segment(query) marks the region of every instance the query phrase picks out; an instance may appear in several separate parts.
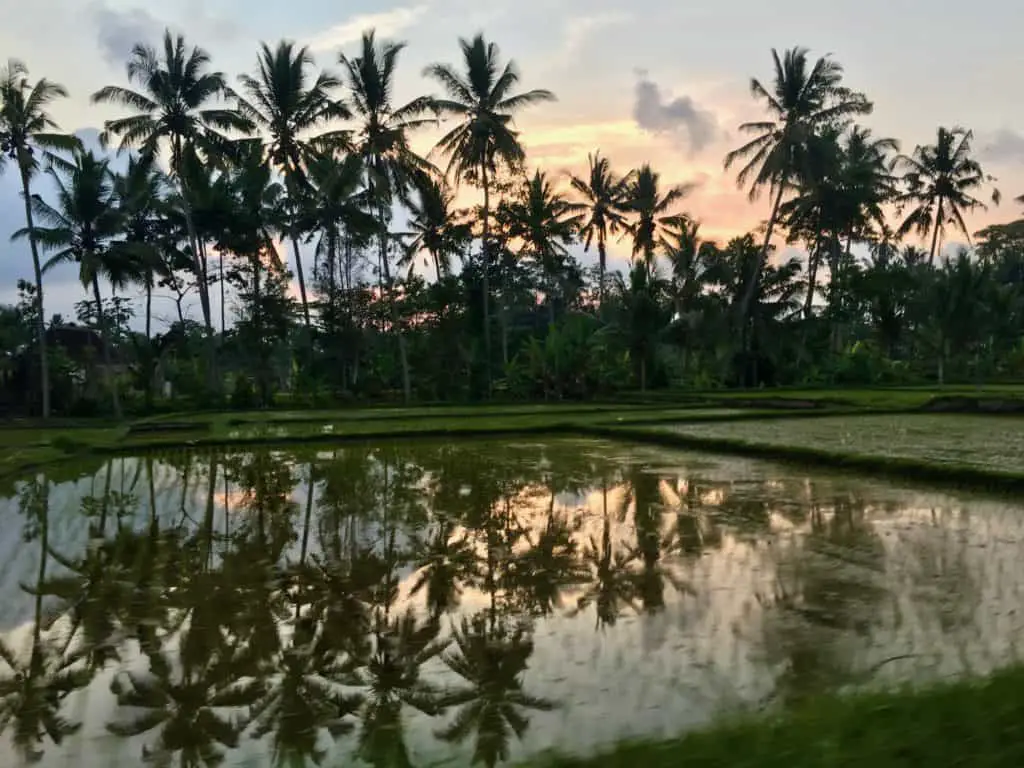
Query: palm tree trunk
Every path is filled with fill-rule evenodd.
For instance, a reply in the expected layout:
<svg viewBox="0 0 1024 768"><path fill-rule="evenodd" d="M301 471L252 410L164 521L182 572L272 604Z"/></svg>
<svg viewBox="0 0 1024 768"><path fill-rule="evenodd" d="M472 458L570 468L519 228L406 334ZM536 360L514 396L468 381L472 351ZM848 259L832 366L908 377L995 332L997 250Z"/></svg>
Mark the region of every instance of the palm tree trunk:
<svg viewBox="0 0 1024 768"><path fill-rule="evenodd" d="M941 200L937 207L935 218L933 224L933 233L931 245L929 252L929 267L933 267L938 245L938 238L943 208Z"/></svg>
<svg viewBox="0 0 1024 768"><path fill-rule="evenodd" d="M31 205L28 170L23 166L20 170L25 213L34 271L36 293L35 297L36 313L36 329L40 368L40 384L42 391L42 416L44 420L50 418L50 391L48 357L45 335L45 326L42 271L39 255L38 245L36 240Z"/></svg>
<svg viewBox="0 0 1024 768"><path fill-rule="evenodd" d="M226 333L225 311L225 289L224 266L224 255L221 251L218 260L220 291L220 312L221 330L222 338Z"/></svg>
<svg viewBox="0 0 1024 768"><path fill-rule="evenodd" d="M380 230L378 237L380 266L386 289L387 297L382 292L381 299L387 302L389 316L393 330L397 335L403 387L403 397L406 404L411 403L411 382L405 338L401 330L397 313L393 299L392 290L390 268L387 252L387 220L385 207L381 204L378 211ZM371 197L373 192L371 187Z"/></svg>
<svg viewBox="0 0 1024 768"><path fill-rule="evenodd" d="M104 379L111 390L112 401L115 418L120 419L122 415L118 392L118 388L112 365L111 348L112 343L103 310L98 278L94 275L92 281L93 296L96 302L101 338L103 342Z"/></svg>
<svg viewBox="0 0 1024 768"><path fill-rule="evenodd" d="M808 285L803 308L803 314L805 319L810 319L811 316L814 293L816 286L816 277L820 261L820 239L816 240L809 256L808 271Z"/></svg>
<svg viewBox="0 0 1024 768"><path fill-rule="evenodd" d="M749 312L762 273L766 264L772 236L777 220L785 187L784 183L779 183L778 187L772 206L763 244L760 255L755 265L754 273L745 287L741 300L739 310L744 329L746 329ZM749 334L744 330L743 336L744 352L748 351Z"/></svg>
<svg viewBox="0 0 1024 768"><path fill-rule="evenodd" d="M297 236L291 235L291 240L300 292L300 298L302 307L304 323L309 334L311 327L310 315L308 305L304 273L302 263Z"/></svg>
<svg viewBox="0 0 1024 768"><path fill-rule="evenodd" d="M598 232L599 277L599 310L603 310L605 291L606 259L606 247L603 232Z"/></svg>
<svg viewBox="0 0 1024 768"><path fill-rule="evenodd" d="M146 294L145 309L146 316L145 319L145 333L147 342L151 342L152 338L151 331L152 309L152 287L151 280L146 279L145 288L145 296Z"/></svg>
<svg viewBox="0 0 1024 768"><path fill-rule="evenodd" d="M490 396L492 387L489 289L490 249L490 225L489 221L490 201L490 181L488 175L486 162L481 162L481 180L483 192L482 251L482 288L483 298L484 332L488 394Z"/></svg>

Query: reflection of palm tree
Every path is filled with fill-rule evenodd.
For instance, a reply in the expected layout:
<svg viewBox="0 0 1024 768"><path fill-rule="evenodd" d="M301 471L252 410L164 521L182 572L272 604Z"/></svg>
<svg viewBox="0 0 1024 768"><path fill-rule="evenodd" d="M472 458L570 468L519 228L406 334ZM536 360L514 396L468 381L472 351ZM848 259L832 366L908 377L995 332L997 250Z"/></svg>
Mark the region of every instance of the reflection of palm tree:
<svg viewBox="0 0 1024 768"><path fill-rule="evenodd" d="M637 554L622 547L616 549L612 542L610 518L606 509L600 545L592 536L583 553L583 562L590 567L592 575L590 583L579 598L575 614L587 608L592 603L596 605L596 622L598 627L614 626L620 613L620 606L625 603L637 611L635 582L631 566Z"/></svg>
<svg viewBox="0 0 1024 768"><path fill-rule="evenodd" d="M546 523L534 542L528 530L523 534L530 546L514 559L512 580L522 593L528 610L533 614L548 615L561 605L561 595L564 590L586 581L589 574L582 566L579 559L576 542L573 535L580 528L581 520L570 520L564 512L557 511L555 507L556 490L552 489Z"/></svg>
<svg viewBox="0 0 1024 768"><path fill-rule="evenodd" d="M254 725L252 736L258 739L273 731L273 757L276 765L305 766L307 758L318 766L325 754L316 744L324 728L335 739L352 729L352 725L344 717L355 712L362 697L343 694L337 690L337 684L348 668L321 637L316 636L316 621L304 617L297 622L290 646L281 652L277 660L277 681L265 689L250 711L250 718Z"/></svg>
<svg viewBox="0 0 1024 768"><path fill-rule="evenodd" d="M27 484L19 499L22 511L27 515L26 538L31 539L38 535L40 542L40 563L34 592L35 610L29 659L24 663L9 645L0 640L0 658L10 669L12 675L0 679L0 733L13 723L12 743L28 762L37 762L44 754L38 746L47 736L56 744L60 744L63 738L76 732L81 725L67 721L60 714L64 698L70 693L88 684L93 674L87 669L74 667L78 657L67 657L50 646L42 635L42 585L45 581L48 555L48 480L34 480Z"/></svg>
<svg viewBox="0 0 1024 768"><path fill-rule="evenodd" d="M377 617L381 624L375 633L375 648L363 667L355 672L354 679L367 690L367 698L361 715L362 725L359 737L358 755L373 766L402 767L410 765L403 737L402 707L407 706L432 717L442 711L441 692L420 678L421 667L444 650L449 641L438 641L439 624L433 618L419 625L411 609L403 615L384 623L382 616Z"/></svg>
<svg viewBox="0 0 1024 768"><path fill-rule="evenodd" d="M475 560L472 545L464 535L456 538L454 534L455 522L446 516L439 516L436 522L436 530L428 543L418 543L415 552L415 566L419 571L413 584L410 594L415 595L426 588L426 602L431 615L435 617L458 607L462 589L460 581L473 571Z"/></svg>
<svg viewBox="0 0 1024 768"><path fill-rule="evenodd" d="M153 747L143 746L143 760L162 767L171 764L174 755L180 753L179 764L184 768L214 767L220 764L224 755L221 747L236 748L243 725L238 718L224 716L217 711L222 708L236 708L254 705L260 692L258 685L236 683L243 671L238 658L226 653L214 654L200 663L183 653L179 661L180 669L175 673L175 662L166 651L150 655L150 671L147 676L125 670L110 685L120 707L143 711L129 720L115 720L106 726L111 733L124 737L138 736L159 727L159 734ZM206 632L193 627L188 632Z"/></svg>
<svg viewBox="0 0 1024 768"><path fill-rule="evenodd" d="M521 623L511 627L504 618L497 623L480 613L471 620L463 619L460 627L453 630L453 638L458 651L442 655L445 664L469 684L468 688L453 691L444 698L444 705L459 707L452 722L438 733L439 738L449 743L461 743L476 731L472 763L484 763L489 768L508 758L511 732L521 739L527 730L529 721L523 710L532 709L546 712L555 706L552 702L530 695L523 690L522 677L534 647L528 628Z"/></svg>

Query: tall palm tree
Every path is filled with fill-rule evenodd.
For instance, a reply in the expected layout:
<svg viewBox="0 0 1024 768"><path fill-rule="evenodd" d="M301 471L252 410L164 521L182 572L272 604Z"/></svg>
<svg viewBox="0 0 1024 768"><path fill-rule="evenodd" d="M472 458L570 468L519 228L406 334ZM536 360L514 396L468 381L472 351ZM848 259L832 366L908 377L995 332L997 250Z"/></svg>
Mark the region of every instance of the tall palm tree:
<svg viewBox="0 0 1024 768"><path fill-rule="evenodd" d="M49 372L45 332L44 297L42 278L42 265L34 229L31 201L31 179L39 171L39 161L56 151L71 151L80 144L77 138L59 132L59 127L46 110L56 99L69 96L66 89L61 85L42 78L32 85L29 81L27 68L21 61L11 59L0 70L0 171L8 159L16 163L20 177L28 237L34 266L36 317L36 332L40 361L40 383L42 390L42 415L45 420L50 416Z"/></svg>
<svg viewBox="0 0 1024 768"><path fill-rule="evenodd" d="M513 626L504 617L496 624L481 613L471 619L464 618L459 626L453 629L454 651L443 654L443 662L469 685L464 688L451 691L443 701L444 706L459 707L452 722L437 734L446 742L461 743L475 733L472 764L481 763L491 768L500 761L507 760L510 735L523 738L530 722L524 710L549 711L555 706L552 702L529 694L523 688L523 676L534 648L530 630L521 623Z"/></svg>
<svg viewBox="0 0 1024 768"><path fill-rule="evenodd" d="M912 155L901 155L896 158L895 167L904 170L902 180L905 188L897 198L899 207L914 206L897 231L901 236L913 231L926 238L930 233L929 265L933 264L946 225L951 224L970 241L970 236L962 214L966 211L984 210L987 206L971 194L987 183L995 180L983 172L981 165L972 155L972 132L958 127L950 128L938 127L935 145L917 145ZM999 190L993 189L992 200L996 205L999 201Z"/></svg>
<svg viewBox="0 0 1024 768"><path fill-rule="evenodd" d="M152 162L133 154L124 173L114 176L114 191L123 215L124 245L138 265L140 276L145 292L145 333L147 341L152 338L152 302L153 292L159 280L167 275L167 265L161 257L160 248L161 229L164 210L163 199L167 178Z"/></svg>
<svg viewBox="0 0 1024 768"><path fill-rule="evenodd" d="M554 323L555 301L559 281L571 259L567 246L574 242L581 215L575 212L573 207L565 197L556 191L545 173L537 170L534 175L523 182L516 197L507 205L508 217L508 235L522 241L524 254L533 260L540 273L548 307L550 323Z"/></svg>
<svg viewBox="0 0 1024 768"><path fill-rule="evenodd" d="M166 30L160 51L140 43L133 47L127 63L127 78L137 89L113 85L102 88L91 96L92 103L117 104L131 109L134 114L105 122L101 140L120 139L120 149L140 148L143 157L155 157L165 145L170 152L170 170L182 186L186 185L181 173L187 150L191 149L214 161L227 149L228 141L225 131L252 132L252 123L239 112L224 105L211 106L215 102L232 96L223 73L209 70L211 56L201 47L187 48L184 37ZM211 340L213 331L207 271L200 255L197 235L187 197L183 195L185 202L184 213L191 247L204 322Z"/></svg>
<svg viewBox="0 0 1024 768"><path fill-rule="evenodd" d="M739 131L757 136L726 155L724 165L727 170L739 161L746 161L737 175L737 183L741 186L749 184L752 201L766 187L773 199L759 260L753 265L755 272L741 298L738 311L744 317L749 313L755 290L768 258L772 234L777 223L783 196L792 186L800 167L802 154L809 138L825 126L844 123L854 116L869 114L873 107L866 97L842 85L843 67L827 55L810 64L807 49L797 47L787 50L782 56L773 48L774 78L770 88L754 77L750 84L752 96L765 103L769 119L745 123L739 126Z"/></svg>
<svg viewBox="0 0 1024 768"><path fill-rule="evenodd" d="M64 170L53 167L47 170L57 186L56 203L53 207L35 195L31 201L34 216L44 224L34 228L34 236L44 248L55 252L43 267L44 273L60 263L73 262L79 265L79 275L82 285L91 291L95 302L103 349L104 375L110 388L115 416L120 419L121 410L111 351L113 339L104 314L99 281L103 275L116 287L123 287L135 277L136 267L127 251L113 246L114 241L122 232L123 215L117 204L114 188L114 178L109 168L109 161L99 159L90 151L76 153L73 163ZM30 237L30 231L26 228L14 233L16 237Z"/></svg>
<svg viewBox="0 0 1024 768"><path fill-rule="evenodd" d="M608 236L617 234L627 228L626 213L630 176L619 177L612 171L609 160L598 151L588 155L589 172L586 178L570 175L571 186L584 200L574 204L575 210L584 215L584 221L580 228L585 252L589 252L592 243L596 240L599 259L599 305L603 305L604 299Z"/></svg>
<svg viewBox="0 0 1024 768"><path fill-rule="evenodd" d="M471 227L454 208L454 191L445 184L444 180L425 175L417 185L416 199L409 201L409 234L411 238L406 248L410 258L421 252L426 252L432 260L436 275L439 280L451 274L451 257L463 254L471 238Z"/></svg>
<svg viewBox="0 0 1024 768"><path fill-rule="evenodd" d="M378 217L379 272L382 287L392 288L388 249L388 228L395 199L405 202L418 174L434 173L433 166L413 151L408 143L409 133L435 121L424 116L432 109L432 101L426 97L418 97L403 105L395 105L393 90L398 58L406 43L377 43L374 30L363 33L359 56L351 57L342 54L339 60L344 68L357 126L353 140L353 149L363 160L370 201ZM399 351L405 401L411 400L411 385L405 339L398 325L394 302L388 301L392 324L398 333Z"/></svg>
<svg viewBox="0 0 1024 768"><path fill-rule="evenodd" d="M666 228L676 225L687 217L673 212L674 205L688 194L690 187L686 185L673 186L663 192L660 188L660 174L654 171L649 164L644 164L631 178L628 188L627 206L630 211L636 215L637 219L630 227L633 240L633 257L642 256L644 264L649 271L653 268L656 249L663 238Z"/></svg>
<svg viewBox="0 0 1024 768"><path fill-rule="evenodd" d="M275 50L262 43L256 76L241 75L239 79L248 98L239 100L239 111L266 135L266 151L269 160L284 176L289 207L294 219L288 229L294 255L305 324L308 332L311 326L305 278L299 246L296 224L300 214L301 200L309 187L306 169L311 158L318 152L329 152L347 142L347 132L335 129L314 133L333 121L351 116L343 103L331 96L331 91L341 85L341 80L327 72L321 72L314 78L311 71L315 64L312 55L306 47L296 48L292 41L280 41Z"/></svg>
<svg viewBox="0 0 1024 768"><path fill-rule="evenodd" d="M490 378L490 348L489 272L491 267L490 194L492 181L501 168L520 171L525 160L525 153L512 123L514 113L523 107L556 99L549 90L539 89L518 93L513 92L520 79L518 68L512 60L501 66L498 46L485 40L481 33L469 40L460 39L464 71L460 72L448 64L432 64L423 73L440 83L448 97L432 101L439 114L457 119L460 123L440 139L436 149L449 158L447 173L454 173L456 181L467 179L479 184L483 193L482 224L482 276L485 346L488 358L488 378Z"/></svg>

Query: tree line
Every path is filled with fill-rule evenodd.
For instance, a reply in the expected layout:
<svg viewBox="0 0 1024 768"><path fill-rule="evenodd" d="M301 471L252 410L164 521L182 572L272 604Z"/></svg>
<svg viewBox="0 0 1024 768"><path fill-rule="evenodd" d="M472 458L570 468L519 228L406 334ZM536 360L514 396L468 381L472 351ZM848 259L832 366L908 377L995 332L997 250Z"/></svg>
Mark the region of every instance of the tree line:
<svg viewBox="0 0 1024 768"><path fill-rule="evenodd" d="M873 112L869 98L846 85L840 63L798 48L772 53L772 77L750 82L765 117L738 127L748 139L724 158L752 200L766 192L769 215L762 229L721 243L706 240L683 206L690 186L670 183L650 164L622 172L597 150L581 175L531 169L514 118L522 109L555 99L547 89L521 90L519 69L482 35L460 40L459 65L433 64L423 74L441 93L397 103L394 86L404 43L379 41L372 30L364 34L356 55L338 55L339 73L318 69L308 49L287 41L260 47L255 70L233 81L214 68L208 52L167 31L160 46L135 45L127 63L127 84L103 87L90 100L126 111L103 125L102 142L129 154L122 173L58 128L49 111L67 90L11 60L0 74L1 155L20 173L26 225L13 235L29 244L34 269L17 306L0 311L0 339L36 351L16 386L37 394L28 405L47 417L68 365L51 361L47 330L65 321L44 315L44 277L57 263L75 263L88 296L77 308L80 321L100 334L104 399L91 408L153 408L157 381L166 380L192 402L266 406L285 397L328 400L399 397L405 400L580 398L662 386L710 387L785 384L916 382L1019 377L1024 371L1023 222L993 227L980 233L977 249L942 258L942 246L951 231L971 240L964 216L1000 196L975 156L969 129L939 127L934 141L903 155L896 140L876 137L856 120ZM153 297L158 290L172 296L177 311L166 333L153 333ZM426 157L413 151L409 138L429 126L443 126L441 138ZM626 273L607 270L608 249L619 240L632 246ZM144 294L144 334L130 331L131 308L125 290ZM777 235L807 251L806 259L779 257L772 241ZM479 205L457 207L460 184L479 189ZM295 262L299 298L291 298L284 248ZM48 200L32 191L44 172L57 190ZM201 323L185 315L189 295L198 296ZM595 269L581 266L577 249L598 254ZM302 266L306 247L312 247L313 265ZM927 250L904 242L918 236Z"/></svg>

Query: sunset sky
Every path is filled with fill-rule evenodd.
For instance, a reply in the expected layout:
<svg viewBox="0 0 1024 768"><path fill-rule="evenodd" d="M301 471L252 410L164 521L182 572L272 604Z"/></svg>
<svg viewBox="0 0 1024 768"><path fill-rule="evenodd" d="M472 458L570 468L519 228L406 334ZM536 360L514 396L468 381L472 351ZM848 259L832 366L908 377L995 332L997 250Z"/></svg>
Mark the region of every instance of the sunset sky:
<svg viewBox="0 0 1024 768"><path fill-rule="evenodd" d="M1022 207L1009 201L1024 192L1024 101L1019 97L1024 58L1018 31L1024 27L1024 5L1018 0L975 0L966 14L963 3L950 0L834 0L734 0L712 4L593 0L408 0L404 2L312 0L266 3L238 0L166 0L161 5L129 1L37 0L6 16L0 31L0 56L23 59L34 77L44 76L65 84L73 96L52 110L65 131L95 129L118 111L89 105L88 96L104 84L124 82L124 60L134 42L157 41L165 26L185 32L189 41L211 50L216 67L232 76L253 70L258 43L288 38L310 45L321 65L334 67L339 49L351 53L363 28L376 27L380 37L409 41L399 68L399 97L410 98L436 89L420 75L424 65L437 61L458 63L457 38L482 31L521 66L523 88L544 87L556 92L558 102L530 108L517 121L532 164L555 171L584 169L587 153L599 147L622 172L647 160L670 182L696 182L699 186L683 207L701 221L705 236L723 238L754 228L767 216L767 200L750 203L721 165L724 153L738 144L737 124L761 115L748 90L749 77L771 78L770 47L806 46L816 55L831 53L847 68L847 85L864 91L875 103L875 114L866 120L876 134L897 137L906 151L933 138L938 125L973 128L980 157L1004 194L1003 206L969 218L971 229L1017 217ZM16 243L3 249L0 261L0 303L14 301L14 280L32 274L26 246ZM14 173L0 177L0 238L23 224ZM46 312L73 316L72 303L81 297L73 271L54 274ZM432 137L424 135L416 144L428 148Z"/></svg>

